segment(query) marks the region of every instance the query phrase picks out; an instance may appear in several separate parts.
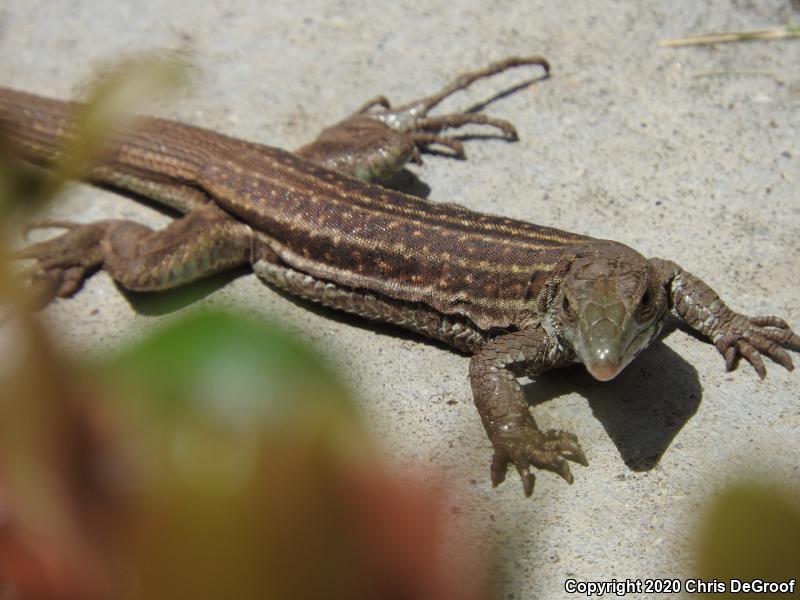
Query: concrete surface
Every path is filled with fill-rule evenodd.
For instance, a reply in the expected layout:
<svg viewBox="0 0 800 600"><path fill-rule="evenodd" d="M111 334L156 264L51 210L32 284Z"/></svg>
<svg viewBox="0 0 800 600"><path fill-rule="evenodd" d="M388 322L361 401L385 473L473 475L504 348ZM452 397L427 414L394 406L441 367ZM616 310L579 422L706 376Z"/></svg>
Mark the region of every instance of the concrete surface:
<svg viewBox="0 0 800 600"><path fill-rule="evenodd" d="M644 253L672 258L710 282L733 306L753 314L776 313L800 327L800 195L800 41L662 50L657 41L690 33L764 27L800 19L786 1L737 2L483 1L357 3L342 1L126 2L6 0L0 7L0 84L59 97L73 97L95 68L122 54L153 48L189 48L199 72L195 86L158 110L159 114L275 145L294 148L377 93L399 100L434 90L457 73L509 55L543 53L554 63L554 78L496 102L488 112L516 123L521 142L471 141L466 163L434 157L415 170L431 189L431 198L626 242ZM731 479L770 476L796 485L800 479L800 378L772 364L763 383L747 365L728 375L715 348L678 329L654 346L613 383L595 384L579 368L554 374L526 387L540 425L577 432L591 462L590 468L576 467L574 487L547 473L539 475L534 500L524 499L516 474L494 491L488 481L490 447L471 402L465 357L392 330L370 327L281 297L247 273L192 290L200 305L233 307L270 317L327 351L349 377L389 457L404 465L417 463L445 473L461 487L452 499L452 512L487 526L504 547L498 576L503 598L562 598L564 579L592 580L688 576L692 558L690 534L703 504ZM162 312L145 299L122 296L105 274L99 274L73 300L56 302L44 315L67 348L99 353L191 308ZM76 185L51 215L85 220L121 216L159 227L167 216L104 191ZM468 106L530 76L522 71L503 76L447 103L449 107Z"/></svg>

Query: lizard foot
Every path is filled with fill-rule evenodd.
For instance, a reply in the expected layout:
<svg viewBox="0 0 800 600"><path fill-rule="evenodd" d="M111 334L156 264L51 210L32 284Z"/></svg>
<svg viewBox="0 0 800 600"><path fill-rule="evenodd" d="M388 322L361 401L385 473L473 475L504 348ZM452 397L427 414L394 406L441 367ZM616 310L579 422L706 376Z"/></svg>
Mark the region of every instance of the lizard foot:
<svg viewBox="0 0 800 600"><path fill-rule="evenodd" d="M574 483L568 460L588 467L588 462L574 434L558 430L548 430L543 432L534 426L526 426L513 432L499 435L493 438L494 454L491 466L491 475L493 486L497 486L505 479L508 463L512 463L516 468L521 478L525 495L529 497L533 492L535 476L530 470L530 466L551 471L559 475L569 483Z"/></svg>
<svg viewBox="0 0 800 600"><path fill-rule="evenodd" d="M446 115L429 117L430 111L447 97L470 86L474 82L516 67L531 65L542 67L545 71L545 77L549 72L549 63L541 56L512 57L473 72L463 74L450 84L435 94L392 108L390 103L383 95L366 103L356 114L366 115L383 123L390 128L407 135L421 149L426 150L433 145L443 146L449 149L453 157L463 159L465 155L460 139L439 134L446 129L457 129L469 124L484 125L497 129L504 138L514 142L519 138L516 130L510 122L479 113L475 109Z"/></svg>
<svg viewBox="0 0 800 600"><path fill-rule="evenodd" d="M469 135L443 135L442 131L457 129L469 125L486 126L497 130L502 138L511 141L519 139L516 130L510 122L480 113L485 103L457 113L429 116L432 109L449 96L468 87L477 80L489 77L515 67L530 65L540 66L549 74L549 65L543 57L512 57L477 71L464 74L435 94L393 108L386 96L373 98L344 120L324 130L313 142L295 150L296 154L323 167L369 182L386 183L409 162L421 164L421 152L433 153L460 159L465 159L463 140L468 139Z"/></svg>
<svg viewBox="0 0 800 600"><path fill-rule="evenodd" d="M102 265L102 252L100 243L105 234L107 226L106 222L84 224L62 221L45 221L26 227L25 234L34 229L47 228L56 228L67 229L65 233L39 243L32 244L13 253L10 257L15 260L33 260L34 264L22 270L21 275L27 282L31 290L33 304L36 309L44 307L57 297L69 297L79 289L84 279Z"/></svg>
<svg viewBox="0 0 800 600"><path fill-rule="evenodd" d="M735 368L737 357L742 356L747 360L762 379L766 376L766 369L761 354L765 355L788 370L793 370L794 366L791 358L783 346L794 351L800 351L800 338L783 319L773 316L750 317L731 311L731 316L721 328L722 332L715 341L715 345L725 358L726 368L729 371Z"/></svg>

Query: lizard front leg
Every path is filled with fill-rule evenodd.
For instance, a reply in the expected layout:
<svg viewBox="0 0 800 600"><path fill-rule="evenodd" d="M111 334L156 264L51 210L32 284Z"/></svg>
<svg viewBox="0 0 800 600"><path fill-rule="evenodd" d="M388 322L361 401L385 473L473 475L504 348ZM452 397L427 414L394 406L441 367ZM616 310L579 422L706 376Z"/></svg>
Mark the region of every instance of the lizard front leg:
<svg viewBox="0 0 800 600"><path fill-rule="evenodd" d="M245 263L253 259L254 243L251 229L214 205L208 205L170 223L166 228L156 231L135 222L126 220L106 220L83 224L67 222L44 222L36 227L55 227L67 229L65 233L48 240L28 246L14 254L15 259L32 259L35 263L25 272L31 284L35 305L44 306L56 297L69 297L79 289L84 279L97 269L104 268L121 286L134 291L156 291L176 287Z"/></svg>
<svg viewBox="0 0 800 600"><path fill-rule="evenodd" d="M386 182L410 161L421 163L420 153L432 146L446 147L453 157L463 159L465 155L462 141L456 137L441 134L442 130L459 128L469 124L483 125L495 128L508 140L518 140L517 132L510 122L471 111L429 117L430 111L446 98L479 80L519 66L536 65L549 72L549 65L543 57L512 57L473 72L463 74L450 84L435 94L415 100L394 108L384 96L369 101L354 114L326 129L311 143L296 150L296 154L322 166L365 181L377 183Z"/></svg>
<svg viewBox="0 0 800 600"><path fill-rule="evenodd" d="M671 309L674 315L711 340L724 357L727 370L732 370L735 366L737 357L742 356L750 363L761 378L765 378L766 370L761 355L766 355L790 371L794 368L792 359L783 347L800 352L800 338L783 319L775 316L750 317L731 310L715 291L699 278L686 271L673 261L655 258L649 260L655 266L667 291Z"/></svg>
<svg viewBox="0 0 800 600"><path fill-rule="evenodd" d="M537 327L508 334L491 340L470 361L470 377L475 403L494 450L491 468L492 484L497 487L504 479L509 461L515 466L522 480L525 496L531 496L536 478L530 471L531 466L556 472L571 484L573 480L567 460L585 465L589 464L574 434L557 430L541 431L533 418L516 377L525 374L535 375L568 362L566 356L553 343L542 329Z"/></svg>

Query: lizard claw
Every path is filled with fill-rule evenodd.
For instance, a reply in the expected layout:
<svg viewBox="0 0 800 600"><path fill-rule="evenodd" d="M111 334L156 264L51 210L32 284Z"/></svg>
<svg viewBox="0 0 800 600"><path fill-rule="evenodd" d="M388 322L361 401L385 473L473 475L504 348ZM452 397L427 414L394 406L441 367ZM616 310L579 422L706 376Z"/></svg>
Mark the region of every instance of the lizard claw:
<svg viewBox="0 0 800 600"><path fill-rule="evenodd" d="M559 450L566 458L583 466L588 466L588 461L578 442L577 436L569 432L551 429L546 432L549 442L549 447Z"/></svg>
<svg viewBox="0 0 800 600"><path fill-rule="evenodd" d="M371 110L377 107L384 109L391 109L391 103L385 95L380 95L374 98L373 98L366 102L357 110L355 114L360 114L367 113Z"/></svg>
<svg viewBox="0 0 800 600"><path fill-rule="evenodd" d="M530 497L532 495L535 483L535 475L530 472L530 467L523 467L517 466L517 470L519 474L522 481L524 493L526 497Z"/></svg>
<svg viewBox="0 0 800 600"><path fill-rule="evenodd" d="M766 376L766 369L761 355L766 356L790 371L794 369L793 361L784 347L796 351L800 351L800 338L783 319L773 316L749 317L734 312L725 327L725 332L714 343L725 359L727 371L734 370L738 356L744 357L762 379Z"/></svg>
<svg viewBox="0 0 800 600"><path fill-rule="evenodd" d="M508 463L513 464L521 478L525 495L532 496L536 477L529 468L533 467L551 471L559 475L571 485L574 481L568 460L586 466L588 462L574 434L558 430L550 430L543 432L532 426L527 426L510 434L495 438L493 442L495 450L491 467L491 475L493 486L497 486L505 479Z"/></svg>

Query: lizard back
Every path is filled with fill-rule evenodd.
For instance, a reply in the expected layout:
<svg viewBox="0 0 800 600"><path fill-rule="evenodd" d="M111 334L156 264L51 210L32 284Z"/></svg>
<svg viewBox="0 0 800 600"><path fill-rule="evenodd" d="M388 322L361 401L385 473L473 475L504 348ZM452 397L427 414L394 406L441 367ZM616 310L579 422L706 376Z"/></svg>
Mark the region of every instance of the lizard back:
<svg viewBox="0 0 800 600"><path fill-rule="evenodd" d="M139 118L134 126L112 137L90 176L91 180L137 191L137 182L160 181L186 190L201 192L257 231L288 266L345 287L376 292L389 298L426 304L444 315L463 315L483 330L513 327L532 314L543 281L553 282L568 265L572 249L592 238L508 218L476 212L454 204L437 203L350 178L322 168L283 150L235 139L206 129L155 118ZM0 132L29 159L42 164L53 160L74 130L73 113L82 106L0 88Z"/></svg>

